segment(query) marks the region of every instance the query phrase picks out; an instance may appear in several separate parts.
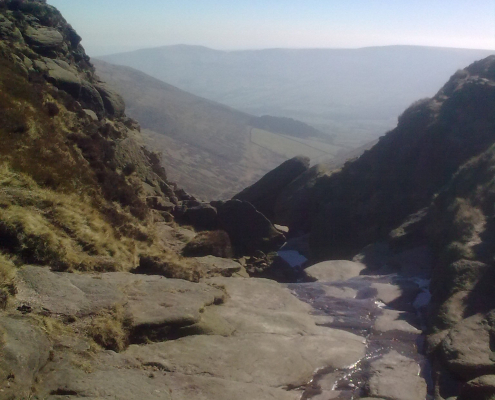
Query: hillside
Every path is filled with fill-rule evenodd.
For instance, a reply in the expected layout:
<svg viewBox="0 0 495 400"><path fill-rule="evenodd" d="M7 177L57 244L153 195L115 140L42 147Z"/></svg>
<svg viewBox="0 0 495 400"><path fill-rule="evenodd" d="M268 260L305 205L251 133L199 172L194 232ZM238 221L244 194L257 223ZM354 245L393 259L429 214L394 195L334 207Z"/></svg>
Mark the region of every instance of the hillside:
<svg viewBox="0 0 495 400"><path fill-rule="evenodd" d="M117 66L96 60L95 65L97 72L103 79L111 84L123 95L129 115L140 121L146 144L151 148L164 154L164 164L170 177L191 193L203 199L226 199L253 182L283 161L298 154L305 154L312 158L313 163L332 157L343 149L333 145L327 136L304 124L294 121L299 136L294 139L293 132L288 134L269 129L259 129L253 116L190 94L131 68Z"/></svg>
<svg viewBox="0 0 495 400"><path fill-rule="evenodd" d="M385 132L395 127L398 115L413 102L421 98L433 96L448 76L474 61L492 54L490 51L478 50L405 46L396 46L354 49L277 49L234 51L220 51L198 46L177 45L98 57L114 64L130 66L189 92L257 116L266 115L293 118L304 122L328 134L336 135L336 144L357 147L376 139Z"/></svg>

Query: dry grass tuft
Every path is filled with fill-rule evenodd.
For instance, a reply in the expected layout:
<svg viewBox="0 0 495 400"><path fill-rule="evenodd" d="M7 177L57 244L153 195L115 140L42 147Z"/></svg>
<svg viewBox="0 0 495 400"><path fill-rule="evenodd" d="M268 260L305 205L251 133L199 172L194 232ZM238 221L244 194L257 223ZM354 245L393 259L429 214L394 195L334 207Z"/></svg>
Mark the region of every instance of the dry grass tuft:
<svg viewBox="0 0 495 400"><path fill-rule="evenodd" d="M211 255L218 257L229 258L233 257L233 252L230 239L227 233L221 230L217 230L215 231L206 231L198 233L192 240L187 243L183 250L183 255L187 257L199 257Z"/></svg>
<svg viewBox="0 0 495 400"><path fill-rule="evenodd" d="M4 309L7 305L9 297L15 294L16 290L15 286L15 282L16 268L14 264L9 258L4 255L0 253L0 309Z"/></svg>
<svg viewBox="0 0 495 400"><path fill-rule="evenodd" d="M201 270L197 264L191 263L185 259L179 258L176 254L167 252L159 252L155 250L141 255L140 256L139 266L131 272L139 274L156 275L161 275L173 279L182 279L193 282L198 282L204 275L204 271Z"/></svg>
<svg viewBox="0 0 495 400"><path fill-rule="evenodd" d="M129 328L130 322L125 315L125 312L122 306L116 306L111 310L94 317L86 329L89 336L99 345L106 349L119 352L125 349L128 344Z"/></svg>
<svg viewBox="0 0 495 400"><path fill-rule="evenodd" d="M40 188L33 180L23 174L14 172L5 164L0 166L0 245L5 251L16 254L23 262L49 265L58 270L68 270L105 271L128 270L135 266L137 249L133 239L123 237L107 222L99 211L81 196L73 194L63 194Z"/></svg>

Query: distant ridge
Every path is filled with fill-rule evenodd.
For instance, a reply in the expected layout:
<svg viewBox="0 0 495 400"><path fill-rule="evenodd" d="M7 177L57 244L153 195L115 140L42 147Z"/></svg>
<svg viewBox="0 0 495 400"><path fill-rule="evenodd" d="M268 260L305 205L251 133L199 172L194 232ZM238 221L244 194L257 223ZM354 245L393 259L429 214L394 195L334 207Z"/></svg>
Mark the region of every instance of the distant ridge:
<svg viewBox="0 0 495 400"><path fill-rule="evenodd" d="M357 147L377 138L396 125L398 115L408 106L419 98L434 96L438 87L459 68L495 52L488 50L480 50L399 45L353 49L277 49L222 51L200 46L174 45L98 57L110 63L133 67L161 80L187 91L257 116L270 115L293 118L309 124L326 133L337 135L337 142L345 146Z"/></svg>

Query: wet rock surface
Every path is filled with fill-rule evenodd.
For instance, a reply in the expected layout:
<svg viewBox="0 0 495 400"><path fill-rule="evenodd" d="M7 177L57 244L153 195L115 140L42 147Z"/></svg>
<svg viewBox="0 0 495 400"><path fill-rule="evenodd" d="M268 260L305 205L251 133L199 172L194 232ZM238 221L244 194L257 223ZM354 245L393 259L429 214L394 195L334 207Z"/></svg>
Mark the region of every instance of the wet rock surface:
<svg viewBox="0 0 495 400"><path fill-rule="evenodd" d="M422 281L393 275L363 275L340 281L290 284L289 288L300 298L312 306L318 325L344 330L362 336L366 344L366 354L359 362L346 369L323 369L314 375L314 379L304 392L303 399L355 399L368 397L390 399L427 399L427 392L432 390L430 380L430 367L423 353L423 338L421 328L423 321L422 315L418 315L413 306L413 302L425 289L426 283ZM398 309L391 307L398 304Z"/></svg>

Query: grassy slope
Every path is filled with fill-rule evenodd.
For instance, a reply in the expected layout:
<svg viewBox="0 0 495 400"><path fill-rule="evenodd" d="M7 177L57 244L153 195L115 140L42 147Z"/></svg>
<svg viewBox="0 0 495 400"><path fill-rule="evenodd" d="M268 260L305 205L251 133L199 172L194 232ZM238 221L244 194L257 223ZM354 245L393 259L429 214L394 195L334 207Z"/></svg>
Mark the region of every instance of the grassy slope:
<svg viewBox="0 0 495 400"><path fill-rule="evenodd" d="M61 271L113 271L130 270L138 265L140 257L146 255L158 256L175 267L187 269L187 263L181 264L164 243L156 237L153 224L153 213L146 204L145 176L154 177L153 188L165 179L164 174L159 179L151 161L153 155L134 144L132 137L139 132L125 126L129 118L108 116L95 122L70 95L53 87L39 71L25 66L42 58L23 41L10 42L8 38L0 41L0 306L2 309L6 294L15 294L14 279L16 268L25 264L44 265ZM24 4L33 12L48 16L47 22L64 32L65 22L58 12L45 4L36 2ZM56 57L64 57L89 78L93 76L89 64L76 64L69 49ZM13 14L0 7L0 11L21 28L26 29L24 14ZM124 172L123 164L139 159L143 160L135 166L136 172ZM134 152L136 157L127 159L121 153L125 146Z"/></svg>

